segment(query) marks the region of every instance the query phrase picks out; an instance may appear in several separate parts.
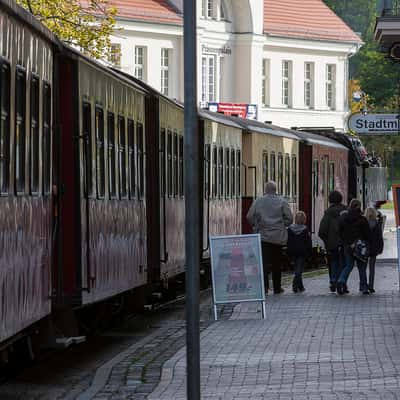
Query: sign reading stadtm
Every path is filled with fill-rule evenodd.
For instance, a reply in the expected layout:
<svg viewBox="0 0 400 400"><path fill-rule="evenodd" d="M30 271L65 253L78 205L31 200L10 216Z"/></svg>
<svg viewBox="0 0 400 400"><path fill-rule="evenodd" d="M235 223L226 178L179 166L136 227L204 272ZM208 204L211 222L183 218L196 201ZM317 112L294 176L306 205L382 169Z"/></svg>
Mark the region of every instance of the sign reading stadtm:
<svg viewBox="0 0 400 400"><path fill-rule="evenodd" d="M400 130L399 120L400 116L399 114L354 114L350 116L348 123L349 128L358 134L371 135L395 135L399 134Z"/></svg>
<svg viewBox="0 0 400 400"><path fill-rule="evenodd" d="M265 299L260 234L253 234L251 235L217 236L210 238L211 260L213 291L215 320L217 317L217 313L216 304L222 304L240 302L254 302L258 301L263 302L263 313L265 318Z"/></svg>

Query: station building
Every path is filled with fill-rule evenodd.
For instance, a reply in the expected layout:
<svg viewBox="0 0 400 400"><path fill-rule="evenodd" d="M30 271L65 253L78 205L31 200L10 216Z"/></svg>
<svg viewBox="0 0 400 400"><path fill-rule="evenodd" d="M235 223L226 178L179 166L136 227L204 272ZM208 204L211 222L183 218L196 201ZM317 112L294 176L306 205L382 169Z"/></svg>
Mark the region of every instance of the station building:
<svg viewBox="0 0 400 400"><path fill-rule="evenodd" d="M198 100L201 107L255 118L288 128L295 126L332 126L338 129L345 129L345 120L349 111L347 91L349 58L356 53L362 44L361 39L336 15L320 0L197 0L198 66ZM112 4L118 8L116 31L112 38L112 51L111 62L120 69L141 79L170 97L183 101L183 0L113 0Z"/></svg>

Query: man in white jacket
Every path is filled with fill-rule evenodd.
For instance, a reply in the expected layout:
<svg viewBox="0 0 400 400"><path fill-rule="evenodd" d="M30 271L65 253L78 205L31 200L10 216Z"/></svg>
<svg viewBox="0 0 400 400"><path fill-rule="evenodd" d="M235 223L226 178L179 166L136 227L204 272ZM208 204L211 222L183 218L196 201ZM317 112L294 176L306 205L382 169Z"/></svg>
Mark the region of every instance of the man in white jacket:
<svg viewBox="0 0 400 400"><path fill-rule="evenodd" d="M259 233L261 237L265 289L267 292L269 287L268 280L268 274L269 270L268 265L271 267L274 293L278 294L283 292L281 285L282 249L287 243L287 228L293 221L293 215L286 200L282 197L276 194L276 183L270 180L266 185L266 194L254 201L247 215L247 220L252 226L255 233Z"/></svg>

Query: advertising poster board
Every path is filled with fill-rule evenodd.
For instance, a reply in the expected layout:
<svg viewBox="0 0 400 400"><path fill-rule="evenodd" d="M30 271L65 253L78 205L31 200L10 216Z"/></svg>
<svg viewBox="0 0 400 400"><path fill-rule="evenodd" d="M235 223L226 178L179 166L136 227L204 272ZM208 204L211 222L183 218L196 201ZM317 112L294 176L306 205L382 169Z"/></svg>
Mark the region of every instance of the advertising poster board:
<svg viewBox="0 0 400 400"><path fill-rule="evenodd" d="M262 263L261 242L259 234L251 234L249 235L215 236L210 238L211 262L213 292L214 306L214 315L217 320L217 305L222 304L248 302L262 302L263 308L263 316L265 319L265 296L263 270Z"/></svg>

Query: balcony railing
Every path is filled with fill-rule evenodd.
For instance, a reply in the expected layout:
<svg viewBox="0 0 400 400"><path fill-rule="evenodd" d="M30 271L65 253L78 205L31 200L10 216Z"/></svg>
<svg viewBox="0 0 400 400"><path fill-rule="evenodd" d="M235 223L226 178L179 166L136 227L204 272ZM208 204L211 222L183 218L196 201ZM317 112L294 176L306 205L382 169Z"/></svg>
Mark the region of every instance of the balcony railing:
<svg viewBox="0 0 400 400"><path fill-rule="evenodd" d="M400 16L400 0L379 0L378 5L378 16L386 17L395 16Z"/></svg>

